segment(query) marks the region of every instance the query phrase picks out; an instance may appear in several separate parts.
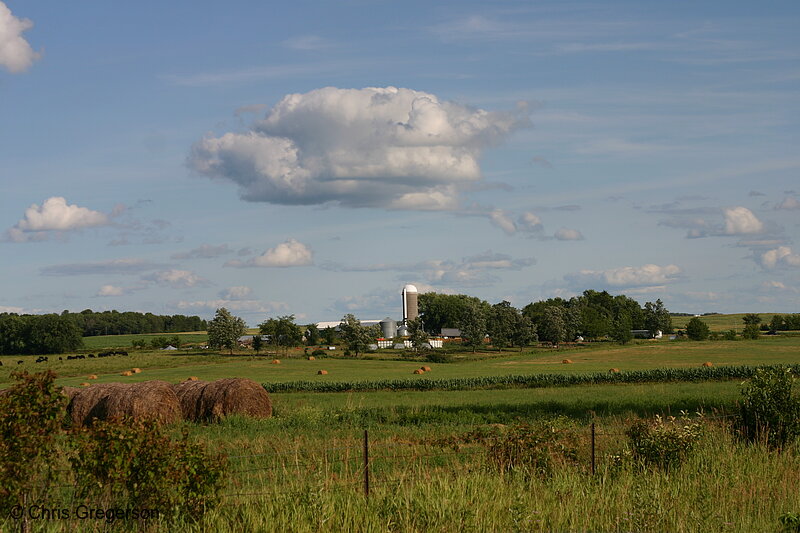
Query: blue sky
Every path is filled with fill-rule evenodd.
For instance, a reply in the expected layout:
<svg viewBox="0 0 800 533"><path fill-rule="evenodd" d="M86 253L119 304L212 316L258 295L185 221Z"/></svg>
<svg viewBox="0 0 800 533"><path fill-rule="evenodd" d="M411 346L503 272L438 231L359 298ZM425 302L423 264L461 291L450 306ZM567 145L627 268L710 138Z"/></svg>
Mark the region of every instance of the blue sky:
<svg viewBox="0 0 800 533"><path fill-rule="evenodd" d="M293 313L302 321L336 320L349 311L362 318L400 317L400 287L413 282L423 291L464 292L495 302L506 299L519 306L550 296L570 296L588 288L628 294L643 302L661 298L670 310L690 312L797 312L800 293L800 40L797 2L316 2L76 2L1 0L0 11L0 310L22 312L119 309L211 316L222 305L254 325L270 316Z"/></svg>

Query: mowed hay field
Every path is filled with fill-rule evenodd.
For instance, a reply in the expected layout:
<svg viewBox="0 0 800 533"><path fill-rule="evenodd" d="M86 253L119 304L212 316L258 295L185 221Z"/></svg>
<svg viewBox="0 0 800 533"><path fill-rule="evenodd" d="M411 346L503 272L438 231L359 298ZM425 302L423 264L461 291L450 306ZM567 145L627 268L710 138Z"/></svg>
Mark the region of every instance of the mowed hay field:
<svg viewBox="0 0 800 533"><path fill-rule="evenodd" d="M710 330L718 332L727 331L734 329L740 332L744 327L744 323L742 319L745 315L743 312L738 314L717 314L702 316L698 317L708 325ZM672 324L675 329L685 329L687 323L691 320L692 316L672 316ZM762 324L768 324L776 313L757 313L761 319Z"/></svg>
<svg viewBox="0 0 800 533"><path fill-rule="evenodd" d="M405 360L397 353L394 359L319 358L310 362L297 350L289 357L277 356L281 363L273 364L274 356L235 355L230 356L211 353L185 354L178 352L130 352L128 357L118 356L99 359L68 360L50 356L48 362L35 364L35 356L0 358L0 387L11 382L10 372L19 369L34 371L53 369L59 376L58 384L75 386L85 381L89 374L97 375L97 382L160 380L175 383L192 376L208 381L232 377L247 377L261 383L274 383L294 381L365 381L395 379L435 379L549 373L573 373L606 372L613 367L623 371L659 368L692 368L710 361L714 366L800 363L800 336L768 336L755 341L643 341L624 346L611 343L593 343L583 346L555 350L541 349L523 352L487 352L487 358L448 363L431 363L417 359ZM127 377L120 376L120 372L133 367L141 368L143 372ZM433 370L418 376L412 372L424 364ZM562 364L565 358L571 359L572 364ZM327 375L317 374L321 370L327 370Z"/></svg>

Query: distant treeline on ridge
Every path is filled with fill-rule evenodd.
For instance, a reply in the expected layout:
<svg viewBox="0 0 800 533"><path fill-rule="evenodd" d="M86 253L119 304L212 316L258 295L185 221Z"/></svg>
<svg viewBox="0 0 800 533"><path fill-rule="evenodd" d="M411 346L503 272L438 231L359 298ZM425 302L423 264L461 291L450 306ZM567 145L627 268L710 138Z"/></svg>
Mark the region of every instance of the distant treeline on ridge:
<svg viewBox="0 0 800 533"><path fill-rule="evenodd" d="M60 314L28 315L20 315L12 313L0 313L0 354L52 354L73 351L82 347L82 337L86 336L155 333L172 333L190 331L205 331L208 323L197 316L171 315L156 315L149 313L109 311L95 312L88 309L78 313L64 312Z"/></svg>

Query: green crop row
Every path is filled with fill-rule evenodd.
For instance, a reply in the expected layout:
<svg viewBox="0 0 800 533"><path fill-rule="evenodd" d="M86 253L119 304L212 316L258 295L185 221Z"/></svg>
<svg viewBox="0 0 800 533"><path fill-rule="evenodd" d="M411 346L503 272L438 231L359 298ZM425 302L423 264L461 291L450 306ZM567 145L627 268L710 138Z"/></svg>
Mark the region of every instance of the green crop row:
<svg viewBox="0 0 800 533"><path fill-rule="evenodd" d="M757 369L777 367L790 369L796 373L800 373L800 364L792 365L775 365L753 366L746 365L692 368L684 369L667 368L611 373L600 372L581 374L542 374L497 376L443 379L429 379L425 378L393 380L319 382L309 381L297 381L278 383L264 383L264 388L269 392L357 392L386 390L393 391L408 390L417 391L440 390L460 390L524 388L561 387L581 385L628 383L694 382L750 378Z"/></svg>

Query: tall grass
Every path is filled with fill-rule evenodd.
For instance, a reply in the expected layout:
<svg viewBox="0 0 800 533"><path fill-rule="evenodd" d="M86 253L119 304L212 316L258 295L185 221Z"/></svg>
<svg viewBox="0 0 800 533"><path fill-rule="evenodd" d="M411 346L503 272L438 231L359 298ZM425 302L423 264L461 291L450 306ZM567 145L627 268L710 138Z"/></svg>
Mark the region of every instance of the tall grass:
<svg viewBox="0 0 800 533"><path fill-rule="evenodd" d="M602 458L597 474L593 477L585 467L562 467L550 478L503 475L488 467L484 454L453 455L439 464L423 457L402 457L374 478L369 499L364 496L357 467L343 476L334 476L330 469L286 468L273 478L265 478L257 491L225 501L199 524L184 524L187 530L243 531L505 531L773 531L779 529L778 519L782 514L800 509L800 496L795 485L800 476L800 463L796 446L778 454L758 446L747 446L735 440L724 427L714 426L689 461L677 469L666 472L629 466L616 471Z"/></svg>

